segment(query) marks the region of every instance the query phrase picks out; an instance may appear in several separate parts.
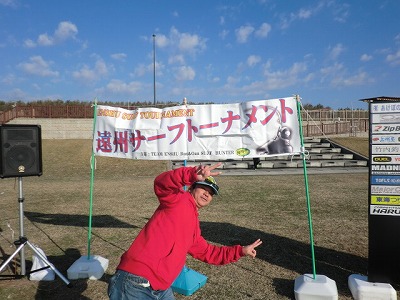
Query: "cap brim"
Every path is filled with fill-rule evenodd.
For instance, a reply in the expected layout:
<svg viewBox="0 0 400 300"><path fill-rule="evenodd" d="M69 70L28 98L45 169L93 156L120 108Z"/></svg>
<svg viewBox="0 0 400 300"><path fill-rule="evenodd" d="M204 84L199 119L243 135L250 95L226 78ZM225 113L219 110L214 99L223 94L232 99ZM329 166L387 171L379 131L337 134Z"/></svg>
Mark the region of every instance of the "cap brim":
<svg viewBox="0 0 400 300"><path fill-rule="evenodd" d="M214 195L219 195L219 193L217 189L211 184L203 181L198 181L200 182L196 182L196 184L208 186L208 187L212 188L213 192L214 190Z"/></svg>

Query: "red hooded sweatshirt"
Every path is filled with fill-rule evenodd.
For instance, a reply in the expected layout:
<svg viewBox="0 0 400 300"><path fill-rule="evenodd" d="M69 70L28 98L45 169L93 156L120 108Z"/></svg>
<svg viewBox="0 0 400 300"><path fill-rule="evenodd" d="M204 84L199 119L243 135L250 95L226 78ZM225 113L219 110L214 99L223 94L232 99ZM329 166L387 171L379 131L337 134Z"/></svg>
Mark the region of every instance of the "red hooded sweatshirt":
<svg viewBox="0 0 400 300"><path fill-rule="evenodd" d="M170 287L185 265L187 252L193 257L209 264L222 265L237 261L243 254L241 245L229 246L217 246L209 244L201 235L198 216L198 211L192 196L188 191L183 190L183 186L190 186L197 180L195 167L183 167L162 173L155 179L154 190L159 200L160 204L149 221L140 232L127 251L122 255L120 263L117 268L124 271L146 278L154 290L165 290Z"/></svg>

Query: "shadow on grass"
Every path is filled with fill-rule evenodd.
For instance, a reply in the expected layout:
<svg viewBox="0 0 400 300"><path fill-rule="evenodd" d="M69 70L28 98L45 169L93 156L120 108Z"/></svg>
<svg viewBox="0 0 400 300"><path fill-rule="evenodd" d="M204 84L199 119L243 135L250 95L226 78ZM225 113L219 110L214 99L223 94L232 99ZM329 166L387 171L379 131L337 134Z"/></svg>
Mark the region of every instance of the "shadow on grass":
<svg viewBox="0 0 400 300"><path fill-rule="evenodd" d="M229 223L207 222L201 222L202 235L208 241L220 244L227 245L239 244L244 245L250 244L259 238L264 242L257 250L257 257L270 263L301 274L313 274L310 244L297 241L289 238L237 226ZM340 295L352 296L348 286L348 277L352 274L367 274L368 262L366 258L351 254L322 247L314 246L314 250L316 262L316 273L320 275L324 275L335 281ZM280 278L275 278L274 283L275 289L277 294L288 297L293 297L294 285L295 277L292 281Z"/></svg>
<svg viewBox="0 0 400 300"><path fill-rule="evenodd" d="M66 297L69 299L84 299L82 300L91 299L81 295L87 288L87 280L69 280L72 286L68 287L56 274L54 281L40 281L36 292L35 299L40 300L49 299L62 299ZM67 270L75 261L81 257L81 254L79 250L74 248L70 248L65 250L65 255L59 256L49 256L48 259L66 278L67 276Z"/></svg>
<svg viewBox="0 0 400 300"><path fill-rule="evenodd" d="M69 280L72 286L68 287L67 284L55 273L55 279L50 281L37 281L37 289L33 299L41 300L64 299L72 299L70 300L79 299L84 300L92 299L83 295L89 285L87 283L88 279ZM21 280L26 277L28 280L32 271L32 262L31 258L32 251L27 247L25 253L26 271L25 276L19 275L14 275L20 273L21 264L19 256L9 265L13 265L12 270L7 270L8 275L4 275L4 277L0 278L0 282L4 279L9 284L22 288L26 287L26 281ZM74 248L69 248L64 251L64 255L56 256L47 256L48 261L67 279L67 270L75 261L81 257L81 254L79 250ZM108 282L108 278L104 275L100 280ZM0 259L7 259L9 255L3 255ZM17 280L11 284L12 279Z"/></svg>
<svg viewBox="0 0 400 300"><path fill-rule="evenodd" d="M63 276L67 277L67 270L75 261L79 259L82 255L78 249L72 248L64 250L52 240L50 236L36 225L36 223L66 226L87 227L88 223L88 215L58 214L47 214L32 212L25 212L24 215L58 247L65 254L58 256L47 256L47 258ZM51 299L92 299L82 295L88 287L88 279L84 279L70 280L72 287L69 287L55 274L55 280L49 281L39 281L35 297L34 299L40 300ZM123 222L112 216L106 215L97 215L92 217L93 227L102 228L137 228L137 226ZM26 276L15 275L20 267L19 254L7 270L8 275L4 276L4 280L16 279L20 279L24 277L29 278L29 274L31 270L32 264L30 253L30 249L26 256ZM0 262L5 260L9 257L0 246ZM111 276L105 273L99 280L108 283ZM99 236L104 242L107 242L120 249L125 250L115 245ZM3 279L1 275L0 281Z"/></svg>
<svg viewBox="0 0 400 300"><path fill-rule="evenodd" d="M202 233L205 239L211 242L226 245L240 244L247 245L259 238L264 242L257 251L257 257L267 262L300 274L312 273L311 247L309 243L304 243L293 239L255 230L237 226L229 223L211 222L201 222ZM340 295L351 296L347 281L350 274L366 274L368 262L366 258L343 252L322 247L315 246L316 268L317 274L325 275L335 281ZM87 299L80 294L87 289L87 280L80 279L73 282L74 288L68 289L60 279L53 282L41 282L37 292L37 299L55 299L51 297L68 295L68 290L74 290L72 299ZM48 224L68 226L86 226L88 217L84 215L46 214L31 212L24 212L29 221ZM67 270L81 255L77 249L67 249L64 256L47 257L64 275ZM104 228L138 228L136 226L123 222L109 215L93 216L93 226ZM289 280L282 278L275 278L273 282L276 294L293 298L294 282L295 278ZM108 282L109 278L105 275L100 280Z"/></svg>
<svg viewBox="0 0 400 300"><path fill-rule="evenodd" d="M32 222L36 222L46 224L69 226L84 227L88 226L88 222L89 218L88 215L66 214L47 214L35 212L25 212L24 215ZM92 215L92 227L101 228L137 228L137 227L128 223L121 221L114 217L110 215Z"/></svg>
<svg viewBox="0 0 400 300"><path fill-rule="evenodd" d="M54 281L40 281L36 292L35 299L40 300L67 299L76 300L74 299L85 300L90 300L94 298L83 295L88 287L88 278L81 278L74 280L68 279L71 285L69 288L56 274ZM49 256L48 259L67 279L67 269L77 260L82 256L79 250L74 248L70 248L65 251L65 255L59 256ZM99 280L108 283L111 276L105 273ZM103 294L102 290L99 294Z"/></svg>

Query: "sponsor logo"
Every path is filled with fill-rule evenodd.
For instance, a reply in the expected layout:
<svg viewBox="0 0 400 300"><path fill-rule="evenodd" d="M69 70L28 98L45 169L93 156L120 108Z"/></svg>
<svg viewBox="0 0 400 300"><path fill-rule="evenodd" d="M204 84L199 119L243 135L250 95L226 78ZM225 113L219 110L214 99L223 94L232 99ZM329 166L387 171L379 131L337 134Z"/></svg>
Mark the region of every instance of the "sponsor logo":
<svg viewBox="0 0 400 300"><path fill-rule="evenodd" d="M398 113L387 113L383 114L373 114L372 121L374 123L399 123L400 119L400 114Z"/></svg>
<svg viewBox="0 0 400 300"><path fill-rule="evenodd" d="M379 215L396 216L400 216L400 207L392 206L374 205L370 205L370 215Z"/></svg>
<svg viewBox="0 0 400 300"><path fill-rule="evenodd" d="M394 134L390 135L372 135L371 138L372 144L396 144L400 142L400 135L398 134Z"/></svg>
<svg viewBox="0 0 400 300"><path fill-rule="evenodd" d="M380 116L381 120L385 121L389 121L390 122L400 120L400 115L398 114L385 114Z"/></svg>
<svg viewBox="0 0 400 300"><path fill-rule="evenodd" d="M373 131L376 132L396 132L400 131L400 125L392 126L394 125L376 125L373 127Z"/></svg>
<svg viewBox="0 0 400 300"><path fill-rule="evenodd" d="M400 105L396 102L388 102L386 103L379 103L371 104L371 112L378 113L395 113L400 112Z"/></svg>
<svg viewBox="0 0 400 300"><path fill-rule="evenodd" d="M246 148L240 148L236 150L236 154L239 156L243 156L242 157L246 156L250 154L250 150Z"/></svg>
<svg viewBox="0 0 400 300"><path fill-rule="evenodd" d="M385 156L375 156L374 158L373 156L373 161L376 162L391 162L391 157Z"/></svg>
<svg viewBox="0 0 400 300"><path fill-rule="evenodd" d="M377 164L386 164L390 163L395 164L400 164L400 155L389 155L391 154L385 155L379 155L373 154L371 160Z"/></svg>
<svg viewBox="0 0 400 300"><path fill-rule="evenodd" d="M400 153L399 145L372 145L372 154L396 154Z"/></svg>
<svg viewBox="0 0 400 300"><path fill-rule="evenodd" d="M385 205L396 205L396 206L400 205L400 195L380 195L378 196L371 196L371 204L375 204L380 205L378 204Z"/></svg>
<svg viewBox="0 0 400 300"><path fill-rule="evenodd" d="M400 165L371 165L371 170L374 171L400 171Z"/></svg>
<svg viewBox="0 0 400 300"><path fill-rule="evenodd" d="M371 185L371 194L375 194L392 195L400 195L400 186L391 186L375 185Z"/></svg>
<svg viewBox="0 0 400 300"><path fill-rule="evenodd" d="M375 184L390 185L400 185L400 176L371 176L371 184Z"/></svg>

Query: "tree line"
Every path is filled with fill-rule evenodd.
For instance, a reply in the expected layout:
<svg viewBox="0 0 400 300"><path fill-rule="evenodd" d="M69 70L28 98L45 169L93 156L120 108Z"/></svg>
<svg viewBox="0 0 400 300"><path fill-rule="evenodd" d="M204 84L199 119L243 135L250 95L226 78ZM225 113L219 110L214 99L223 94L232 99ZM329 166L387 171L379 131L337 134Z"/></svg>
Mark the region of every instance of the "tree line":
<svg viewBox="0 0 400 300"><path fill-rule="evenodd" d="M25 102L23 101L0 101L0 111L7 111L12 109L16 106L64 106L62 105L77 106L81 105L84 106L91 105L94 103L89 101L69 100L41 100ZM122 101L118 102L104 101L98 101L98 104L101 105L121 107L143 107L154 106L154 103L149 101L139 102L141 101L132 102ZM304 110L331 110L330 106L325 106L321 104L313 105L308 103L303 105ZM182 104L182 103L173 102L169 101L170 102L156 102L156 107L161 107L174 106ZM188 100L188 104L194 105L195 104L215 104L212 102L206 102L196 103ZM337 110L352 110L349 108L340 108Z"/></svg>

